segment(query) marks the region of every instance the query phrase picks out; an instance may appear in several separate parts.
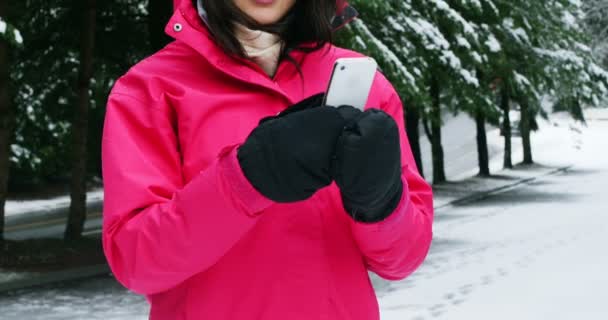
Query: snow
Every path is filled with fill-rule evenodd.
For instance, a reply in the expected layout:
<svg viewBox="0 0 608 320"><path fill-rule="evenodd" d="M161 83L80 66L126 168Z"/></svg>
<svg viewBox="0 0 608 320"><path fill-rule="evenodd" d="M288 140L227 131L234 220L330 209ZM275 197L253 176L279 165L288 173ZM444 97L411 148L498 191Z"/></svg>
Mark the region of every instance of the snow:
<svg viewBox="0 0 608 320"><path fill-rule="evenodd" d="M420 18L406 18L405 22L415 33L420 35L422 39L424 47L428 50L446 50L450 48L450 44L436 26L432 24L428 21L424 19Z"/></svg>
<svg viewBox="0 0 608 320"><path fill-rule="evenodd" d="M388 21L391 27L395 30L401 32L405 32L405 28L400 24L396 21L394 17L388 17Z"/></svg>
<svg viewBox="0 0 608 320"><path fill-rule="evenodd" d="M564 49L550 50L537 48L535 51L539 54L543 55L548 56L564 63L570 63L574 65L582 68L584 66L584 62L583 58L578 55L574 52L570 50Z"/></svg>
<svg viewBox="0 0 608 320"><path fill-rule="evenodd" d="M444 12L449 18L459 23L462 27L465 33L470 36L477 40L478 35L476 31L476 28L465 19L456 11L449 6L445 1L441 0L430 0L431 3L435 4L437 9Z"/></svg>
<svg viewBox="0 0 608 320"><path fill-rule="evenodd" d="M456 37L456 40L459 46L464 47L462 48L470 49L471 47L470 43L467 40L467 39L459 35L459 36Z"/></svg>
<svg viewBox="0 0 608 320"><path fill-rule="evenodd" d="M7 200L5 208L7 218L8 217L33 211L55 210L59 208L63 208L69 206L70 200L69 194L68 195L46 199L21 201L13 200ZM101 201L103 198L103 189L97 189L87 193L87 201Z"/></svg>
<svg viewBox="0 0 608 320"><path fill-rule="evenodd" d="M566 11L563 14L562 19L563 23L565 23L568 27L573 28L574 28L578 27L577 22L577 20L570 12Z"/></svg>
<svg viewBox="0 0 608 320"><path fill-rule="evenodd" d="M361 48L367 49L367 46L360 36L356 36L355 39L355 40L359 45L360 47L361 45Z"/></svg>
<svg viewBox="0 0 608 320"><path fill-rule="evenodd" d="M511 18L507 18L503 20L503 26L512 36L520 41L520 42L525 43L530 43L529 38L526 32L523 28L519 27L517 27L516 29L514 20Z"/></svg>
<svg viewBox="0 0 608 320"><path fill-rule="evenodd" d="M485 43L491 52L498 52L502 50L502 48L500 44L494 35L490 34L490 35Z"/></svg>
<svg viewBox="0 0 608 320"><path fill-rule="evenodd" d="M579 0L569 0L569 2L573 5L577 7L581 7L582 6L582 2Z"/></svg>
<svg viewBox="0 0 608 320"><path fill-rule="evenodd" d="M440 59L443 63L448 65L454 69L459 70L461 69L462 65L462 64L459 58L451 51L442 51L441 54Z"/></svg>
<svg viewBox="0 0 608 320"><path fill-rule="evenodd" d="M590 71L593 72L594 75L601 77L607 80L608 80L608 73L607 71L596 64L594 63L593 62L590 66Z"/></svg>
<svg viewBox="0 0 608 320"><path fill-rule="evenodd" d="M465 69L461 69L460 72L461 75L466 82L477 87L479 84L478 80L474 75L473 77L472 73Z"/></svg>
<svg viewBox="0 0 608 320"><path fill-rule="evenodd" d="M146 3L138 3L138 9L140 14L144 16L147 16L148 14L148 7L144 4Z"/></svg>
<svg viewBox="0 0 608 320"><path fill-rule="evenodd" d="M490 7L494 12L494 13L498 15L500 12L492 0L487 0L483 2Z"/></svg>
<svg viewBox="0 0 608 320"><path fill-rule="evenodd" d="M521 87L530 86L531 84L529 80L524 76L515 71L513 72L516 83Z"/></svg>
<svg viewBox="0 0 608 320"><path fill-rule="evenodd" d="M3 320L18 320L25 319L34 320L38 319L51 320L143 320L148 319L149 308L145 300L142 296L130 294L116 282L107 280L111 278L104 277L80 282L68 283L58 286L45 287L41 290L23 290L4 295L0 299L0 308Z"/></svg>
<svg viewBox="0 0 608 320"><path fill-rule="evenodd" d="M15 29L14 30L14 38L15 40L18 44L22 44L23 43L23 39L21 34L19 30Z"/></svg>
<svg viewBox="0 0 608 320"><path fill-rule="evenodd" d="M16 43L21 44L23 43L23 39L21 34L19 31L19 30L13 28L13 38ZM8 29L8 24L0 16L0 35L4 35L7 33Z"/></svg>
<svg viewBox="0 0 608 320"><path fill-rule="evenodd" d="M473 58L477 63L481 64L484 60L481 55L480 56L477 52L473 51L472 50L471 54Z"/></svg>

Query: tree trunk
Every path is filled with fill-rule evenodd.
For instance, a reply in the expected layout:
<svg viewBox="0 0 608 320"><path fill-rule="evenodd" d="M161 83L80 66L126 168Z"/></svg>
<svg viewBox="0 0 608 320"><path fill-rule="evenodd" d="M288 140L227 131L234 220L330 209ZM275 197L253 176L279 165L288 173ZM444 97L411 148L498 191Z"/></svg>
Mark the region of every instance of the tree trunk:
<svg viewBox="0 0 608 320"><path fill-rule="evenodd" d="M479 175L482 176L490 176L489 163L489 155L487 142L486 127L485 129L486 122L485 115L481 112L477 112L475 118L477 130L477 149L478 153Z"/></svg>
<svg viewBox="0 0 608 320"><path fill-rule="evenodd" d="M503 164L504 168L511 169L513 168L512 159L512 140L510 116L510 101L508 89L509 88L503 87L501 93L501 108L503 112L503 118L502 129L504 136L504 155Z"/></svg>
<svg viewBox="0 0 608 320"><path fill-rule="evenodd" d="M8 195L9 164L10 150L10 140L12 128L12 117L13 113L10 103L10 99L8 87L9 83L8 43L0 38L0 243L4 240L5 203ZM7 17L7 5L8 1L4 0L0 0L0 17Z"/></svg>
<svg viewBox="0 0 608 320"><path fill-rule="evenodd" d="M420 140L420 120L418 110L414 107L410 107L405 114L406 131L407 135L412 151L417 167L419 171L420 175L424 177L423 166L421 155Z"/></svg>
<svg viewBox="0 0 608 320"><path fill-rule="evenodd" d="M448 179L446 179L444 164L444 158L441 134L441 110L440 103L441 105L440 96L441 92L439 82L434 76L431 81L430 92L432 101L431 114L431 137L433 165L433 183L436 184L444 182Z"/></svg>
<svg viewBox="0 0 608 320"><path fill-rule="evenodd" d="M520 101L521 123L521 127L520 127L522 139L523 149L524 155L523 164L533 164L532 152L531 145L531 113L527 99L525 97Z"/></svg>
<svg viewBox="0 0 608 320"><path fill-rule="evenodd" d="M158 51L171 41L171 38L165 34L164 29L170 18L173 11L173 0L149 0L148 5L149 18L148 23L148 27L151 49L154 51Z"/></svg>
<svg viewBox="0 0 608 320"><path fill-rule="evenodd" d="M93 58L95 39L96 15L96 0L86 0L85 7L83 11L80 56L80 68L77 86L78 98L77 108L73 114L72 127L72 165L71 188L71 200L68 221L64 236L65 240L75 240L81 238L86 217L86 175L87 151L88 112L90 105L90 83L93 73Z"/></svg>

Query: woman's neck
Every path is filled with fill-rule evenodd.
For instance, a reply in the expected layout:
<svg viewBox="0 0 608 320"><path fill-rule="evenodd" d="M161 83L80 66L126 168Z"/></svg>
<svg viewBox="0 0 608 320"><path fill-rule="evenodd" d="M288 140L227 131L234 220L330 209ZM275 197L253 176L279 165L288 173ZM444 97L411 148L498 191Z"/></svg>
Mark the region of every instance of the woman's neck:
<svg viewBox="0 0 608 320"><path fill-rule="evenodd" d="M271 77L275 74L280 56L283 43L278 35L258 30L253 30L248 28L243 25L235 23L235 36L242 45L246 55L249 58L257 64Z"/></svg>

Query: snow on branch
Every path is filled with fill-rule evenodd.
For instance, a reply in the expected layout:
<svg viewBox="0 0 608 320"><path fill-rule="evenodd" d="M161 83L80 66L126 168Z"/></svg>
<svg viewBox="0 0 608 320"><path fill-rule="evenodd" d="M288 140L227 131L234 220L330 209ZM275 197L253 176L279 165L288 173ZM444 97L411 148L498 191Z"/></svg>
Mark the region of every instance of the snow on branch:
<svg viewBox="0 0 608 320"><path fill-rule="evenodd" d="M18 45L22 45L23 43L23 39L21 34L20 31L7 22L1 17L0 18L0 39L3 39L11 43Z"/></svg>

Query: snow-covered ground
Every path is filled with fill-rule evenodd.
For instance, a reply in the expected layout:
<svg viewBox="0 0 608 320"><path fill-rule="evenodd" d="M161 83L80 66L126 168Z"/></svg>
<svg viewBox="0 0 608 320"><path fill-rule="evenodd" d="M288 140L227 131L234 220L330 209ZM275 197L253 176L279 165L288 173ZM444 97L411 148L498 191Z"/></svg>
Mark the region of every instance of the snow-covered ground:
<svg viewBox="0 0 608 320"><path fill-rule="evenodd" d="M437 211L433 247L424 265L412 276L402 282L386 282L374 277L383 320L466 319L546 319L559 320L582 319L608 319L608 306L605 302L608 295L608 256L606 246L608 242L608 164L608 109L589 113L588 127L577 124L564 115L553 115L550 122L541 122L542 130L533 137L535 157L540 169L575 164L571 169L469 204L444 207ZM110 278L99 278L62 285L17 292L0 298L0 320L32 319L101 320L146 319L148 307L144 299L129 293Z"/></svg>
<svg viewBox="0 0 608 320"><path fill-rule="evenodd" d="M101 277L84 281L69 282L59 285L46 286L32 290L22 290L4 294L0 293L0 319L5 320L143 320L148 319L147 315L149 308L143 297L129 293L110 277Z"/></svg>
<svg viewBox="0 0 608 320"><path fill-rule="evenodd" d="M576 164L569 170L471 204L445 208L437 213L434 243L431 253L421 269L406 281L395 283L377 282L383 320L424 319L565 319L608 319L608 273L608 255L606 249L608 242L608 156L608 112L604 110L590 114L589 127L584 128L557 114L550 123L542 122L544 133L535 136L535 143L549 143L557 138L558 143L535 156L540 163L554 166L572 162Z"/></svg>
<svg viewBox="0 0 608 320"><path fill-rule="evenodd" d="M5 208L7 216L19 215L33 211L55 210L59 208L69 207L70 201L70 195L65 195L63 196L55 197L47 199L31 200L20 201L18 200L12 200L6 201L6 204ZM101 201L103 198L103 190L102 188L87 192L87 201Z"/></svg>

